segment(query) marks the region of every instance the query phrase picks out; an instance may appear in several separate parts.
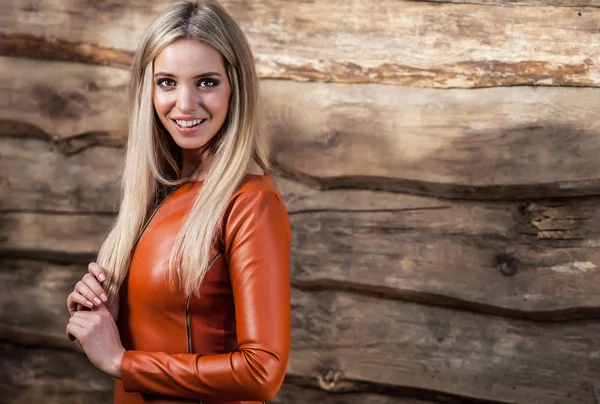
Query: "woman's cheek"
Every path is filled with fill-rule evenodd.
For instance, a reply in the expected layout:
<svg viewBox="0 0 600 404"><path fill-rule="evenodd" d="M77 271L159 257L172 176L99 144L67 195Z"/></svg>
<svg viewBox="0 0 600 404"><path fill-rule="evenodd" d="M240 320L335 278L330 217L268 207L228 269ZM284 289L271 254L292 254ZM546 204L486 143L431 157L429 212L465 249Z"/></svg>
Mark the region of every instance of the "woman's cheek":
<svg viewBox="0 0 600 404"><path fill-rule="evenodd" d="M154 106L156 110L159 115L164 115L168 112L167 105L167 101L164 94L156 93L155 94L153 98Z"/></svg>

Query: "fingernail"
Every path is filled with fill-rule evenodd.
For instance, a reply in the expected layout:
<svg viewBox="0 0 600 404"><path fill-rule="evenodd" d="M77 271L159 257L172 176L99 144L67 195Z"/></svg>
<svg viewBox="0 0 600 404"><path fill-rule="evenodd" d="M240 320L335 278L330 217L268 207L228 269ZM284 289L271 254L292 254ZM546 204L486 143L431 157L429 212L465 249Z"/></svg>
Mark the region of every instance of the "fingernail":
<svg viewBox="0 0 600 404"><path fill-rule="evenodd" d="M92 308L94 307L94 305L91 301L87 301L87 305Z"/></svg>
<svg viewBox="0 0 600 404"><path fill-rule="evenodd" d="M104 302L108 301L108 298L106 294L104 293L102 293L100 297L101 297L102 301Z"/></svg>
<svg viewBox="0 0 600 404"><path fill-rule="evenodd" d="M99 279L101 282L105 280L106 278L104 274L102 273L99 274Z"/></svg>
<svg viewBox="0 0 600 404"><path fill-rule="evenodd" d="M94 303L95 301L97 305L100 305L101 303L100 299L99 299L96 297L94 297Z"/></svg>

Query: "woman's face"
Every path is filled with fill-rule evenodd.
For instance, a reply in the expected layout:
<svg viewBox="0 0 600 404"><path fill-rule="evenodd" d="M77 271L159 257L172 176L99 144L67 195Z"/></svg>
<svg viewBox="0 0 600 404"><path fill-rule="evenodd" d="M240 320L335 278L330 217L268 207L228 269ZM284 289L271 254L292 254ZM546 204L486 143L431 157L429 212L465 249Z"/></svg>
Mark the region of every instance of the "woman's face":
<svg viewBox="0 0 600 404"><path fill-rule="evenodd" d="M184 39L169 44L155 57L154 65L153 103L158 117L177 145L184 149L203 149L220 130L227 116L231 89L221 55L212 47L192 39Z"/></svg>

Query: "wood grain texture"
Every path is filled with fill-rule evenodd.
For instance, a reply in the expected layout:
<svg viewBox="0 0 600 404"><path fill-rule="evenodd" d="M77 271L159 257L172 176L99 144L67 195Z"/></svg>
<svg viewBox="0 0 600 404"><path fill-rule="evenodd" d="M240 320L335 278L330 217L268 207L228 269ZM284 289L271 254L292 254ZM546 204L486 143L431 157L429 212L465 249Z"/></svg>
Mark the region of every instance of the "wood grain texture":
<svg viewBox="0 0 600 404"><path fill-rule="evenodd" d="M0 89L6 96L0 98L0 131L5 135L45 138L66 154L72 154L84 147L98 144L123 145L128 125L127 106L127 87L129 76L127 72L119 69L62 62L37 62L25 59L0 57ZM37 132L31 126L38 127Z"/></svg>
<svg viewBox="0 0 600 404"><path fill-rule="evenodd" d="M472 90L440 90L380 85L357 85L289 82L265 80L261 83L265 130L271 139L273 160L280 170L305 182L324 188L346 187L379 189L461 199L516 199L599 194L600 190L600 124L594 106L600 104L600 92L596 89L518 87ZM127 130L126 73L114 68L58 62L43 62L45 76L36 74L40 66L31 60L0 57L0 88L9 95L0 99L0 134L14 138L34 138L48 141L48 149L56 149L66 155L72 155L94 146L120 147L124 144Z"/></svg>
<svg viewBox="0 0 600 404"><path fill-rule="evenodd" d="M310 384L309 380L302 378L292 377L288 377L275 397L269 403L280 404L312 404L316 403L331 404L362 404L366 403L375 404L434 404L439 403L450 404L464 402L444 397L442 402L435 399L425 399L413 398L397 395L391 395L393 388L389 386L379 389L383 391L378 393L360 391L341 393L328 392L320 388L313 388L292 384L291 379L295 382L300 381L305 384Z"/></svg>
<svg viewBox="0 0 600 404"><path fill-rule="evenodd" d="M396 298L511 316L558 320L579 317L600 317L599 289L596 285L600 272L596 241L600 224L596 199L503 203L456 202L390 193L346 190L316 191L295 182L280 179L277 183L282 191L290 215L294 236L292 246L292 278L295 285L304 288L334 288L381 294Z"/></svg>
<svg viewBox="0 0 600 404"><path fill-rule="evenodd" d="M467 199L513 199L598 193L600 166L596 157L600 152L600 123L592 106L599 103L600 92L594 89L557 88L537 89L524 87L471 90L437 90L368 85L360 86L314 83L298 83L267 81L263 84L266 129L272 140L272 157L280 169L304 181L316 184L323 188L348 187L380 189Z"/></svg>
<svg viewBox="0 0 600 404"><path fill-rule="evenodd" d="M56 213L24 212L11 212L0 214L0 255L4 255L20 257L84 262L93 260L113 221L112 215Z"/></svg>
<svg viewBox="0 0 600 404"><path fill-rule="evenodd" d="M66 351L22 346L8 343L0 342L0 401L5 404L39 403L50 404L107 404L112 403L113 394L112 389L112 379L92 366L84 355Z"/></svg>
<svg viewBox="0 0 600 404"><path fill-rule="evenodd" d="M334 2L318 2L262 0L251 2L222 1L246 34L254 50L260 76L266 78L355 83L385 83L438 88L462 87L466 88L519 85L544 85L597 86L600 82L598 59L600 48L590 39L598 28L600 10L588 7L584 14L571 7L498 7L491 5L457 4L384 0L374 7L368 2L345 0ZM123 58L134 50L146 26L155 15L170 3L164 0L148 2L134 1L125 3L88 1L79 3L9 0L0 19L0 54L36 56L29 48L18 46L24 38L42 49L63 49L53 57L43 50L41 57L87 60L93 63L114 63L121 66ZM104 51L106 59L101 60Z"/></svg>
<svg viewBox="0 0 600 404"><path fill-rule="evenodd" d="M389 385L392 390L409 392L414 396L464 397L468 403L490 398L492 403L521 403L540 402L555 404L567 402L594 403L590 387L595 386L600 368L600 323L589 321L571 322L562 324L538 323L478 314L335 291L301 291L294 288L292 295L292 353L287 372L289 377L312 383L329 392L375 391ZM4 286L25 295L42 292L49 300L10 305L10 293L0 293L1 308L0 317L5 327L17 326L45 335L58 335L64 332L64 314L55 314L55 308L64 306L65 291L70 289L73 279L81 273L81 268L74 266L39 265L34 261L2 260ZM34 309L38 320L23 321ZM51 288L42 282L53 282ZM16 287L20 277L22 284Z"/></svg>
<svg viewBox="0 0 600 404"><path fill-rule="evenodd" d="M25 347L18 344L5 343L0 342L0 381L0 401L4 404L42 403L47 404L108 404L113 402L113 379L95 369L87 360L84 355L70 352L39 347ZM275 398L270 402L280 404L307 404L317 402L328 404L357 404L367 402L375 404L434 404L439 402L400 397L389 396L373 393L358 393L332 394L321 390L297 386L286 380ZM453 402L445 400L446 404Z"/></svg>
<svg viewBox="0 0 600 404"><path fill-rule="evenodd" d="M44 211L81 213L90 212L97 214L111 214L117 212L119 195L118 183L120 178L123 156L122 151L104 147L87 147L77 154L63 154L54 142L44 139L2 138L0 124L0 196L0 212L33 211ZM31 131L23 132L28 135Z"/></svg>
<svg viewBox="0 0 600 404"><path fill-rule="evenodd" d="M432 391L504 403L528 403L535 402L553 404L572 402L595 404L593 389L597 384L597 376L600 371L599 338L600 325L597 321L557 325L532 323L395 301L372 297L325 291L318 293L293 293L293 354L287 374L310 374L327 382L330 390L353 390L354 382L399 385L425 391Z"/></svg>
<svg viewBox="0 0 600 404"><path fill-rule="evenodd" d="M21 392L6 404L29 402L47 402L40 399L43 394L50 394L52 404L93 402L97 403L112 402L112 385L109 378L93 369L77 346L66 338L64 329L69 317L66 308L66 298L75 284L86 272L86 266L74 264L55 264L41 261L1 259L0 264L0 367L0 395L18 388ZM272 402L286 404L312 403L316 401L331 404L370 402L377 404L433 404L438 401L422 400L400 396L401 392L394 392L391 387L386 390L396 394L392 396L370 392L363 393L329 394L310 378L294 377L292 381L287 380L276 397ZM69 390L65 380L71 380L77 371L78 383L76 387L71 386L75 391ZM35 366L35 375L15 381L16 376L24 372L31 374ZM55 361L66 361L65 366L47 368ZM291 383L313 384L312 388L297 386ZM46 390L58 381L51 393ZM11 346L8 356L3 348Z"/></svg>
<svg viewBox="0 0 600 404"><path fill-rule="evenodd" d="M600 318L600 287L597 280L600 275L598 245L600 218L596 208L597 199L511 203L480 203L441 201L428 198L363 191L304 192L302 186L290 181L279 181L290 215L294 237L292 247L292 278L295 285L306 289L333 288L371 294L382 294L393 298L511 316L556 321L577 318ZM84 264L93 259L113 219L111 215L17 211L0 214L0 255L14 257L36 257Z"/></svg>
<svg viewBox="0 0 600 404"><path fill-rule="evenodd" d="M547 6L570 7L577 8L596 7L600 7L600 0L412 0L418 2L445 3L470 4L506 6ZM586 11L585 9L581 11Z"/></svg>

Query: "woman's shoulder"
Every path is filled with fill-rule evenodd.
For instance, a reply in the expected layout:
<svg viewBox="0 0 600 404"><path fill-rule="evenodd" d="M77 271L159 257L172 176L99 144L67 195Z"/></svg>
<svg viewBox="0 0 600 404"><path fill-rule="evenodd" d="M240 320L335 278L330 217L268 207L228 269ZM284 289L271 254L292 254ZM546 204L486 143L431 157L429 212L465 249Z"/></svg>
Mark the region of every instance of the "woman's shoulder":
<svg viewBox="0 0 600 404"><path fill-rule="evenodd" d="M279 191L274 182L269 172L265 172L261 174L248 173L234 194L232 199L238 199L241 197L247 196L251 194L260 193L275 194L281 200L281 196Z"/></svg>

